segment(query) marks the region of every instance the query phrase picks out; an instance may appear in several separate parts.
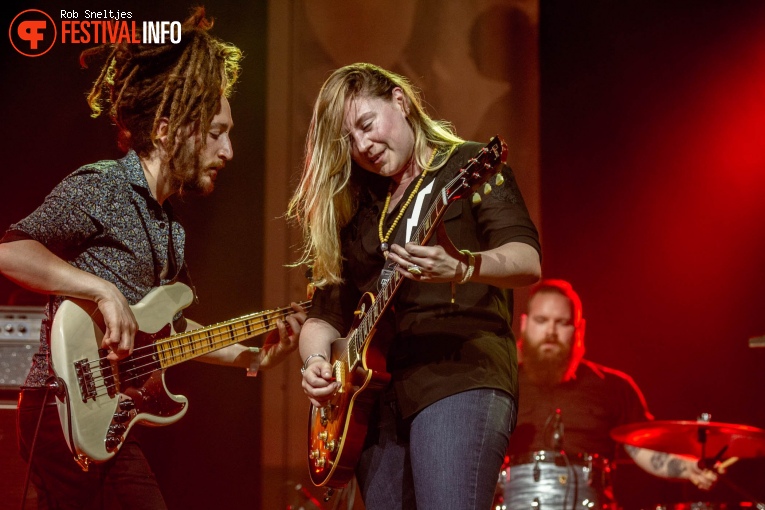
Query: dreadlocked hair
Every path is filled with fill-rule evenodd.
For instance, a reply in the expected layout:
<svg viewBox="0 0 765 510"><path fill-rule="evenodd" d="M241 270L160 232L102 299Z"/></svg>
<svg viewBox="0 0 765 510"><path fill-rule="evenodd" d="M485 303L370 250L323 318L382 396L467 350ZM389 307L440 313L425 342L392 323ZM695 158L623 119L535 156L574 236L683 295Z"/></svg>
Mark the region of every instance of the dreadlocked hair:
<svg viewBox="0 0 765 510"><path fill-rule="evenodd" d="M229 97L240 72L241 50L232 44L221 41L208 33L214 22L206 17L204 7L196 7L182 26L179 44L107 44L84 51L79 58L83 68L93 58L109 54L87 98L93 117L98 117L107 107L109 116L119 129L118 146L125 151L132 149L142 156L149 154L158 144L158 127L162 118L168 120L167 145L171 172L176 178L182 170L173 164L182 147L175 138L187 128L191 128L191 132L203 133L207 131L220 106L221 96ZM200 137L204 147L206 137Z"/></svg>

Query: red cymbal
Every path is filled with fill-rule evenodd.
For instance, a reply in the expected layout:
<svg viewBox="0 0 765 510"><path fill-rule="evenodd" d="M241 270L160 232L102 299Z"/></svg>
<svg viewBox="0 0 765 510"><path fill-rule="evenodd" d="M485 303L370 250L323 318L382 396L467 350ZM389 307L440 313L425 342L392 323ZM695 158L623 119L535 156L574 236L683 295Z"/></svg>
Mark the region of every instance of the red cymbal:
<svg viewBox="0 0 765 510"><path fill-rule="evenodd" d="M638 447L657 451L692 456L699 459L703 455L707 458L712 458L727 446L722 458L736 457L747 458L765 456L765 430L745 425L711 422L683 421L646 421L619 426L611 430L610 435L615 441Z"/></svg>

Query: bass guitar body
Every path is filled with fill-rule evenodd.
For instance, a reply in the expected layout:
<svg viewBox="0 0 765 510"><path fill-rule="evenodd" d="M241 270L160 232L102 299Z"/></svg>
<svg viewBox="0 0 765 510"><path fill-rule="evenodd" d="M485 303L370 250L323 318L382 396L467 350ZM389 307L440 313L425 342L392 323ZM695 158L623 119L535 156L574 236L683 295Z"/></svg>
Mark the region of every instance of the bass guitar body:
<svg viewBox="0 0 765 510"><path fill-rule="evenodd" d="M131 427L139 422L151 425L167 425L180 419L187 412L187 397L172 394L166 389L160 357L154 341L173 334L171 324L172 316L192 302L193 293L186 285L176 284L155 289L141 302L131 307L140 328L134 339L134 354L119 362L106 359L107 351L101 348L105 328L103 320L93 302L81 300L64 300L53 321L51 349L52 365L57 376L60 390L63 394L57 400L65 438L77 461L86 469L88 462L103 462L114 456Z"/></svg>
<svg viewBox="0 0 765 510"><path fill-rule="evenodd" d="M174 316L192 302L193 292L187 285L177 282L151 290L139 303L130 307L140 328L135 336L132 354L118 361L108 359L109 352L101 347L105 332L104 320L93 301L65 299L54 316L51 334L51 361L57 384L57 404L65 438L77 462L86 470L90 463L105 462L114 456L124 442L132 426L139 423L156 426L167 425L179 420L187 411L188 401L186 397L170 393L165 384L164 373L167 368L275 329L290 312L290 308L263 311L190 331L175 332L172 325ZM308 307L310 303L305 301L302 306Z"/></svg>

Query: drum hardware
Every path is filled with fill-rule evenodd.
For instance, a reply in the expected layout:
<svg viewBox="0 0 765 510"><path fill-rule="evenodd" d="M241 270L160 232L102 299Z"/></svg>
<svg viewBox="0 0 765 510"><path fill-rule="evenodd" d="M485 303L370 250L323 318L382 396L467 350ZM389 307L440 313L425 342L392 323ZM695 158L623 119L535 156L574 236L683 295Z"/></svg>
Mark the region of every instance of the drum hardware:
<svg viewBox="0 0 765 510"><path fill-rule="evenodd" d="M657 451L702 458L707 450L724 453L729 457L749 458L765 456L765 430L745 425L705 421L648 421L623 425L612 429L610 435L617 442Z"/></svg>
<svg viewBox="0 0 765 510"><path fill-rule="evenodd" d="M557 451L563 451L563 445L564 425L562 419L561 413L561 409L559 407L555 412L553 422L553 433L552 437L553 441L553 449Z"/></svg>
<svg viewBox="0 0 765 510"><path fill-rule="evenodd" d="M494 510L549 510L575 510L602 509L610 506L613 502L610 496L610 468L608 462L596 455L576 454L569 455L562 451L547 451L543 450L509 457L499 476L496 499L493 506Z"/></svg>
<svg viewBox="0 0 765 510"><path fill-rule="evenodd" d="M612 429L610 435L615 441L640 448L698 458L699 468L717 470L719 480L759 510L765 510L765 503L757 501L754 497L729 479L720 468L727 467L740 458L751 458L765 456L765 430L745 425L715 422L711 422L711 415L704 413L695 421L648 421L623 425ZM707 457L707 451L716 452L712 458ZM722 459L727 455L727 460Z"/></svg>

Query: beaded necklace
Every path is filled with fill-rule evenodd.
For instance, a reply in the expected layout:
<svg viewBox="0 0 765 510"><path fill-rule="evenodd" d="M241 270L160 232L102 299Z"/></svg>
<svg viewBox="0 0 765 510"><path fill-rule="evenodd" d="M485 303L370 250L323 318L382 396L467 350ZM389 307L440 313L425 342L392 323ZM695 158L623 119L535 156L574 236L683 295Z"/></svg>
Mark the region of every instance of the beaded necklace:
<svg viewBox="0 0 765 510"><path fill-rule="evenodd" d="M378 226L378 233L381 244L380 247L386 259L389 251L388 240L413 199L417 194L426 174L433 163L437 150L433 149L430 159L427 164L427 169L423 170L415 186L406 201L401 207L397 216L389 228L387 233L383 234L383 226L391 200L393 183L390 184Z"/></svg>

